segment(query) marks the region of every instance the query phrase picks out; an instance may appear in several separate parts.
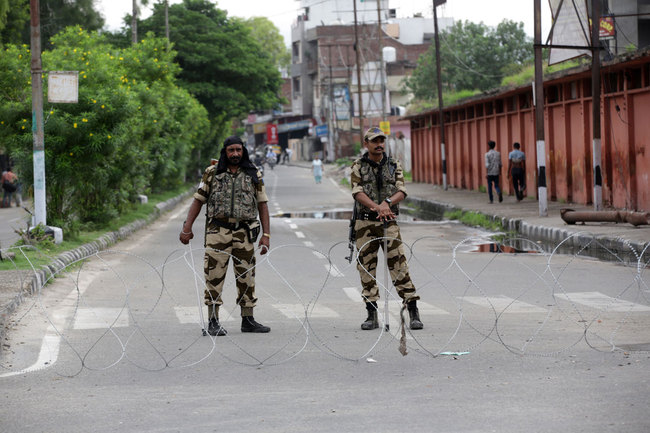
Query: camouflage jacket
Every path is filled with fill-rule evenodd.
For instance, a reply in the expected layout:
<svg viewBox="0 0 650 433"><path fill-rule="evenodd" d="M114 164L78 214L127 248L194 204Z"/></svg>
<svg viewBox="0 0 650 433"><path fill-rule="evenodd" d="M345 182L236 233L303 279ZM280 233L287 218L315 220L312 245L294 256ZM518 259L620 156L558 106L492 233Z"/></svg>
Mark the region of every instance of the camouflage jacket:
<svg viewBox="0 0 650 433"><path fill-rule="evenodd" d="M351 171L351 178L352 192L353 198L357 193L363 192L370 197L373 202L379 204L385 199L390 197L398 191L402 191L406 197L407 192L404 183L403 169L399 161L385 155L380 164L376 163L367 158L367 153L361 158L356 160L353 165ZM370 212L370 210L356 201L357 212ZM390 207L394 213L398 213L399 209L399 205L395 204Z"/></svg>
<svg viewBox="0 0 650 433"><path fill-rule="evenodd" d="M207 218L225 218L237 220L253 220L258 218L258 203L268 201L262 180L256 185L251 177L240 169L233 173L226 171L216 175L216 164L206 168L198 190L193 196L207 205ZM258 179L262 177L258 171Z"/></svg>

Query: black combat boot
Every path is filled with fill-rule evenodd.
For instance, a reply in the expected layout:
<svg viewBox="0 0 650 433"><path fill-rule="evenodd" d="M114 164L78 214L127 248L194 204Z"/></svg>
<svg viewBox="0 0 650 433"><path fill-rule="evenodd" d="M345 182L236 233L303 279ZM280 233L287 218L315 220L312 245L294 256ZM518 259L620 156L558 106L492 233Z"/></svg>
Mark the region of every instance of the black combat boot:
<svg viewBox="0 0 650 433"><path fill-rule="evenodd" d="M407 306L409 314L410 319L410 323L409 325L411 330L418 330L423 329L423 324L420 320L419 311L417 307L416 300L408 302Z"/></svg>
<svg viewBox="0 0 650 433"><path fill-rule="evenodd" d="M254 320L253 316L243 316L242 319L241 331L247 333L266 333L270 332L270 327L262 325Z"/></svg>
<svg viewBox="0 0 650 433"><path fill-rule="evenodd" d="M379 327L377 311L377 305L376 300L372 302L367 302L366 307L368 314L367 319L361 325L361 330L370 330L375 329Z"/></svg>
<svg viewBox="0 0 650 433"><path fill-rule="evenodd" d="M217 309L218 307L214 305L208 305L208 316L209 320L208 327L208 333L212 336L223 336L227 335L227 331L220 325L218 318Z"/></svg>

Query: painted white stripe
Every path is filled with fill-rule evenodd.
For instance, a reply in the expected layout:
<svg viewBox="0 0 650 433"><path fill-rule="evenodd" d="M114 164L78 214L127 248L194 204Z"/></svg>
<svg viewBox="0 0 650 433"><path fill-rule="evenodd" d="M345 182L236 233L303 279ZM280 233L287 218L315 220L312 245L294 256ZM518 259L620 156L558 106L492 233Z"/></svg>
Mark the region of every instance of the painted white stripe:
<svg viewBox="0 0 650 433"><path fill-rule="evenodd" d="M57 361L61 339L52 326L49 326L43 339L37 361L29 367L18 371L13 371L0 374L0 378L14 376L37 371L46 368L50 367Z"/></svg>
<svg viewBox="0 0 650 433"><path fill-rule="evenodd" d="M322 259L326 259L326 256L320 252L315 250L312 250L312 254L316 256L317 258Z"/></svg>
<svg viewBox="0 0 650 433"><path fill-rule="evenodd" d="M295 232L295 233L298 238L305 238L305 236L302 232L298 231Z"/></svg>
<svg viewBox="0 0 650 433"><path fill-rule="evenodd" d="M298 226L296 224L292 223L291 224L290 222L289 227L294 230L298 228Z"/></svg>
<svg viewBox="0 0 650 433"><path fill-rule="evenodd" d="M129 323L128 310L121 308L79 308L76 313L73 328L77 330L100 329L123 327L128 327Z"/></svg>
<svg viewBox="0 0 650 433"><path fill-rule="evenodd" d="M345 293L352 301L362 303L361 290L356 287L344 287L342 288Z"/></svg>
<svg viewBox="0 0 650 433"><path fill-rule="evenodd" d="M308 247L313 248L314 248L314 244L310 241L303 241L303 244Z"/></svg>
<svg viewBox="0 0 650 433"><path fill-rule="evenodd" d="M292 222L292 220L290 219L285 219L284 222L288 224L291 224Z"/></svg>
<svg viewBox="0 0 650 433"><path fill-rule="evenodd" d="M175 306L174 310L179 323L184 324L200 324L200 314L196 305L191 307L187 306ZM235 320L235 318L231 316L230 312L223 308L220 308L219 313L219 318L220 322L226 322ZM204 314L204 320L208 321L207 310Z"/></svg>
<svg viewBox="0 0 650 433"><path fill-rule="evenodd" d="M277 309L288 318L295 319L301 319L305 317L305 307L301 304L273 304L273 307ZM327 307L316 304L312 310L311 305L308 312L310 318L337 318L341 316L335 311Z"/></svg>
<svg viewBox="0 0 650 433"><path fill-rule="evenodd" d="M326 263L328 264L324 264L324 266L331 276L336 277L344 277L344 274L340 272L340 270L333 264Z"/></svg>
<svg viewBox="0 0 650 433"><path fill-rule="evenodd" d="M513 299L505 296L493 297L472 297L466 296L457 298L463 302L467 302L487 308L493 309L498 313L548 313L547 309Z"/></svg>
<svg viewBox="0 0 650 433"><path fill-rule="evenodd" d="M610 297L599 292L574 292L565 294L563 293L554 295L558 298L584 305L597 309L610 312L646 312L650 311L650 306L639 304Z"/></svg>
<svg viewBox="0 0 650 433"><path fill-rule="evenodd" d="M425 302L419 301L417 303L419 311L421 315L447 315L451 313ZM358 303L363 302L360 289L356 287L343 287L342 289L351 300ZM389 300L389 312L399 318L399 312L402 304L401 300ZM383 310L384 301L380 299L378 307Z"/></svg>

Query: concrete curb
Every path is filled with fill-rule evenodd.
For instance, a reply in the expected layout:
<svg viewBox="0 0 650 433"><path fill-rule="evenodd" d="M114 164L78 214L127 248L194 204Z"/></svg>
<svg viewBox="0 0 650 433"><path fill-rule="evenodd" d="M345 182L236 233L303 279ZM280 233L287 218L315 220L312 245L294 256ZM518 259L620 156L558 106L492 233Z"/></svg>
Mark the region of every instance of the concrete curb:
<svg viewBox="0 0 650 433"><path fill-rule="evenodd" d="M0 341L4 340L7 328L7 323L10 316L27 297L39 293L49 279L66 267L75 262L106 249L153 222L164 213L172 209L183 200L192 195L195 190L193 187L191 190L156 205L154 211L148 218L137 220L115 231L107 233L96 240L60 254L49 264L43 266L33 272L32 276L25 281L21 280L21 289L10 301L1 307L0 316Z"/></svg>

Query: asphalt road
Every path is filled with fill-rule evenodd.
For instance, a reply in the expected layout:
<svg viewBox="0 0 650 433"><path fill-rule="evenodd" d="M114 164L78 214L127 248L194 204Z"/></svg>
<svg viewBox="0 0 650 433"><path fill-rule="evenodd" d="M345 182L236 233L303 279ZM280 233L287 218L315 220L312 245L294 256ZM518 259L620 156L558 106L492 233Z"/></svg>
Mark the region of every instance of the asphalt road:
<svg viewBox="0 0 650 433"><path fill-rule="evenodd" d="M177 241L189 201L113 248L75 266L45 287L43 293L21 305L0 362L0 420L2 432L190 432L267 432L428 431L451 432L649 432L650 303L644 277L626 266L561 255L476 253L477 245L489 244L482 232L451 222L402 221L400 226L410 260L410 272L421 296L420 309L425 330L401 334L399 306L394 290L382 293L383 320L388 320L389 330L361 331L359 326L365 317L356 268L347 262L347 220L321 217L351 208L350 194L326 179L317 186L307 169L279 166L265 174L272 220L271 253L258 257L256 319L273 329L266 335L241 334L232 273L226 281L222 321L230 334L220 338L202 337L202 219L195 224L196 238L188 248ZM384 269L379 267L378 282L385 288ZM408 355L398 352L403 337Z"/></svg>

